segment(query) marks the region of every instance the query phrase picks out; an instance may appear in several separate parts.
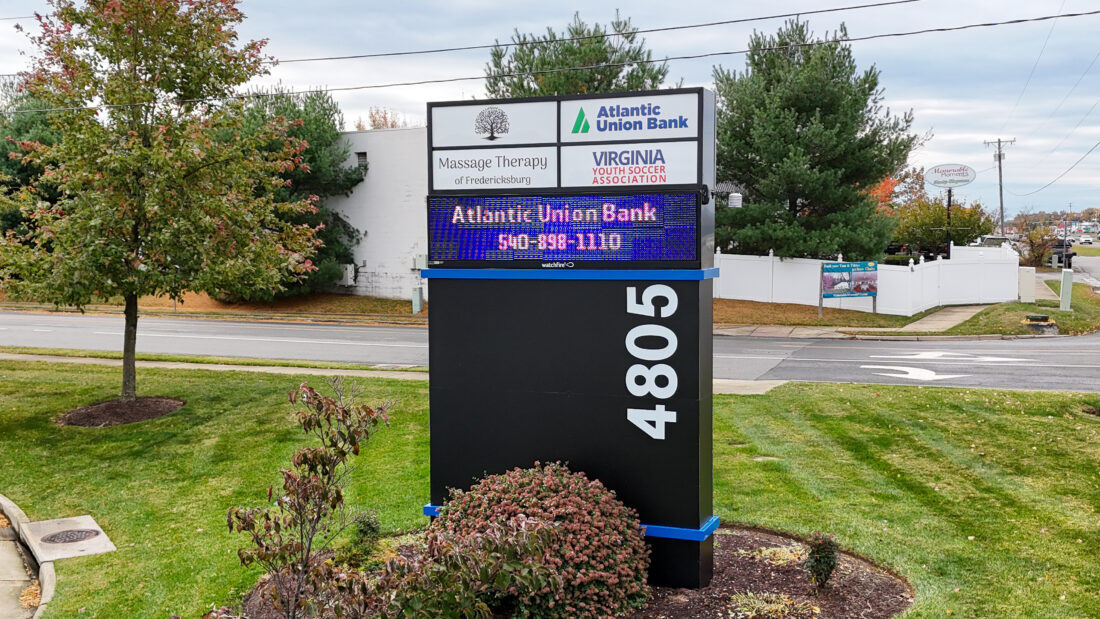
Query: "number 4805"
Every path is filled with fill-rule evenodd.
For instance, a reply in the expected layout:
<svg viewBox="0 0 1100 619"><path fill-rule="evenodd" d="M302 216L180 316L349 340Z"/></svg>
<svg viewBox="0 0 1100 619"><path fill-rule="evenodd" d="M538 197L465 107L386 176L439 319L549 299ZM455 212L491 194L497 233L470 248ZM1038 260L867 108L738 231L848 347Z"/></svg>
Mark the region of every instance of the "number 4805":
<svg viewBox="0 0 1100 619"><path fill-rule="evenodd" d="M625 340L626 349L634 359L653 364L637 363L630 366L625 374L625 385L630 394L640 398L649 396L658 400L667 400L675 395L679 383L675 369L666 363L658 363L668 359L677 351L678 341L675 333L666 326L655 322L636 326L627 333ZM626 310L628 314L657 318L669 318L676 312L678 305L677 295L671 287L663 284L655 284L644 288L640 295L637 287L631 286L626 288ZM667 410L664 404L654 403L653 408L627 408L627 419L653 439L661 440L665 439L665 425L676 422L676 412ZM643 337L647 343L659 342L659 346L642 346ZM654 302L658 299L665 299L659 308Z"/></svg>

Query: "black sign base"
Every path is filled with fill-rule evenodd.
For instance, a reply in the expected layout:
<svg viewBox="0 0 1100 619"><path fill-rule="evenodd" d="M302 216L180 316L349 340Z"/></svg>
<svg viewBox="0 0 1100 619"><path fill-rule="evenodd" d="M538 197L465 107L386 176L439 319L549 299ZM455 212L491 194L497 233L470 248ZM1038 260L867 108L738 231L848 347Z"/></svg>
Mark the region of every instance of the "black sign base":
<svg viewBox="0 0 1100 619"><path fill-rule="evenodd" d="M713 570L713 535L702 542L696 542L646 537L651 550L651 564L649 575L649 583L656 586L697 589L707 586L712 578Z"/></svg>
<svg viewBox="0 0 1100 619"><path fill-rule="evenodd" d="M542 462L561 461L603 483L627 505L637 510L643 524L699 530L712 515L712 299L712 281L497 279L431 279L430 287L431 504L445 503L451 488L466 488L485 475ZM712 569L712 542L646 537L653 550L650 583L664 586L703 587L709 582ZM640 421L633 411L654 412L662 423Z"/></svg>

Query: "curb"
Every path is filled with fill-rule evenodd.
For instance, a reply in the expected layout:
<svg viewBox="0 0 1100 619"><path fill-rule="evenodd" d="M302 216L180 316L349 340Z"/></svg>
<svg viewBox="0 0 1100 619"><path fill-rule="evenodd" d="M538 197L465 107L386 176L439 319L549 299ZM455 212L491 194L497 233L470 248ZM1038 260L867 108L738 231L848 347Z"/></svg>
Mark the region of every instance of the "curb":
<svg viewBox="0 0 1100 619"><path fill-rule="evenodd" d="M895 336L879 335L867 335L853 334L850 339L870 341L983 341L1029 339L1074 337L1068 334L1050 335L1037 335L1030 334L1014 335L998 334L949 336L917 335L909 336L899 335Z"/></svg>
<svg viewBox="0 0 1100 619"><path fill-rule="evenodd" d="M279 314L255 313L180 312L165 310L145 310L140 312L141 316L162 318L197 319L258 322L344 324L393 326L427 327L427 318L422 316L398 314ZM32 313L121 315L123 311L112 306L87 306L83 312L69 307L55 307L51 305L24 305L8 303L0 303L0 310L6 310Z"/></svg>
<svg viewBox="0 0 1100 619"><path fill-rule="evenodd" d="M45 612L48 604L54 595L56 587L56 574L52 560L39 563L35 557L32 555L27 558L38 566L38 579L40 590L40 602L32 618L39 619ZM0 512L3 512L8 519L24 547L30 548L30 544L25 531L30 522L25 513L13 502L5 496L0 493Z"/></svg>

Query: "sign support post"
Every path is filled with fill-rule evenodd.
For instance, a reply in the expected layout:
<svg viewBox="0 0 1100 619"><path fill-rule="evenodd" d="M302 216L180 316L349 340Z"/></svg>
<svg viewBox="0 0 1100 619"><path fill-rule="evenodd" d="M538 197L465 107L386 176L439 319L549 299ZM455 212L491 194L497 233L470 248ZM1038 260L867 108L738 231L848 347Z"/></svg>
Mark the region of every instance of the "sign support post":
<svg viewBox="0 0 1100 619"><path fill-rule="evenodd" d="M824 263L822 262L819 268L819 300L818 313L819 319L823 317L824 284Z"/></svg>

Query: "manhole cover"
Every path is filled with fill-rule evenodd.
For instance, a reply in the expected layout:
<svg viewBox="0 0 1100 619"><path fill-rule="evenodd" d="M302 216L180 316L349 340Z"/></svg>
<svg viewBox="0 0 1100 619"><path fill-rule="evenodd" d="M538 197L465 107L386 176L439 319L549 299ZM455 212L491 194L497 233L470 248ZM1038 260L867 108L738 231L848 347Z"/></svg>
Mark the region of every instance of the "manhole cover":
<svg viewBox="0 0 1100 619"><path fill-rule="evenodd" d="M41 539L41 543L60 544L80 542L95 537L101 533L93 529L71 529L57 532L46 536Z"/></svg>

